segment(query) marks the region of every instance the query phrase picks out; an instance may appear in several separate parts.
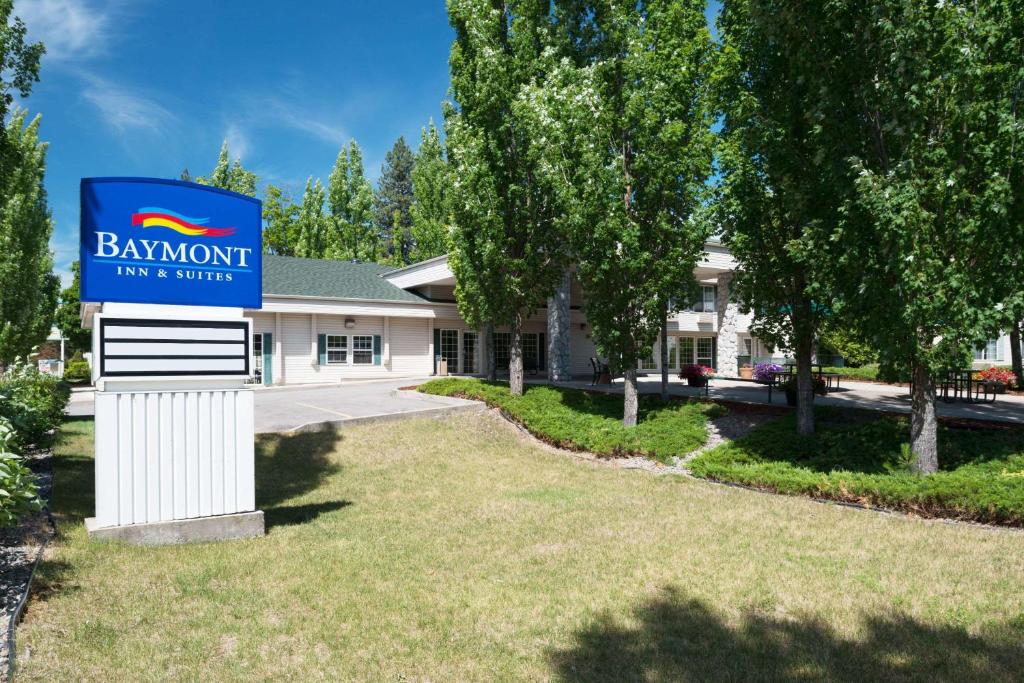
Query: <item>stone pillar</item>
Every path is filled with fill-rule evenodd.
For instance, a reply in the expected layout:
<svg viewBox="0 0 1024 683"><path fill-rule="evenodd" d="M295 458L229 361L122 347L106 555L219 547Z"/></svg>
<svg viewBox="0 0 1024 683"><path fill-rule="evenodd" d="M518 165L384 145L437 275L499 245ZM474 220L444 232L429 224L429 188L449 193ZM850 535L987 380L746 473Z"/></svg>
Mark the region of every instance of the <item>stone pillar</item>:
<svg viewBox="0 0 1024 683"><path fill-rule="evenodd" d="M571 311L570 306L571 274L566 270L559 286L547 302L548 355L548 376L550 380L556 382L571 380Z"/></svg>
<svg viewBox="0 0 1024 683"><path fill-rule="evenodd" d="M729 292L733 273L727 272L719 275L717 279L718 292L717 305L718 327L717 350L717 377L738 377L738 363L737 358L738 348L737 321L739 314L738 304L730 301Z"/></svg>

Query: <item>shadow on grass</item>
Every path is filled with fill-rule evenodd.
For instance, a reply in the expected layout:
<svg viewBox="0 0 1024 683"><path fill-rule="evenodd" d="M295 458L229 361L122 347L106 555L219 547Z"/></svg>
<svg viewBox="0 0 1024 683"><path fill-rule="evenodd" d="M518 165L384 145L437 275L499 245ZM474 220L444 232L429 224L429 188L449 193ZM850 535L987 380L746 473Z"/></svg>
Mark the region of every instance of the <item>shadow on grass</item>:
<svg viewBox="0 0 1024 683"><path fill-rule="evenodd" d="M986 636L975 636L958 627L927 625L905 615L867 617L857 638L848 638L837 633L827 624L817 620L781 618L763 614L748 614L737 627L729 624L707 604L669 588L661 596L635 610L636 626L625 626L606 614L576 634L576 646L549 654L549 663L558 679L575 682L634 681L753 680L847 681L854 683L866 681L1017 680L1024 663L1024 650L1019 643L1024 627L1016 624L1001 626Z"/></svg>
<svg viewBox="0 0 1024 683"><path fill-rule="evenodd" d="M352 502L345 500L339 500L301 505L281 505L264 510L265 525L268 530L274 527L300 525L317 519L320 515L332 512L351 506Z"/></svg>
<svg viewBox="0 0 1024 683"><path fill-rule="evenodd" d="M349 501L331 501L308 505L282 506L284 502L317 489L330 477L340 471L340 466L330 457L343 442L343 437L334 427L326 427L320 431L291 434L266 434L257 436L255 453L256 493L257 507L264 510L268 526L280 524L295 524L313 519L321 514L350 505Z"/></svg>

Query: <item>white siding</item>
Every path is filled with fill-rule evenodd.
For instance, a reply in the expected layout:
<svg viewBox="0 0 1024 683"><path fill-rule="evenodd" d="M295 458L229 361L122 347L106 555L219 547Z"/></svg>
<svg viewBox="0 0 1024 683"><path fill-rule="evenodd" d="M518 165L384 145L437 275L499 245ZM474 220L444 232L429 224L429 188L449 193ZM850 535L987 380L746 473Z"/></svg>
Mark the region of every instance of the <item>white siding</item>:
<svg viewBox="0 0 1024 683"><path fill-rule="evenodd" d="M389 333L391 357L391 373L400 376L427 376L432 372L433 366L429 352L430 337L429 332L429 321L425 320L402 318L390 318Z"/></svg>
<svg viewBox="0 0 1024 683"><path fill-rule="evenodd" d="M253 477L253 393L246 388L202 391L97 392L97 453L96 480L97 522L100 527L146 523L254 510Z"/></svg>

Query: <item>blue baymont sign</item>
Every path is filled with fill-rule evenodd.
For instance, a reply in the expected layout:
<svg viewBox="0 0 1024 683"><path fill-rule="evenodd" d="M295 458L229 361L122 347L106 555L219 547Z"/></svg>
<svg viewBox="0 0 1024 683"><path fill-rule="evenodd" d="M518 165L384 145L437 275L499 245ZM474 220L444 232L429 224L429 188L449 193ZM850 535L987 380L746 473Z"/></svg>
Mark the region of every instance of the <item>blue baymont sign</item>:
<svg viewBox="0 0 1024 683"><path fill-rule="evenodd" d="M86 178L81 180L81 300L88 301L260 308L262 304L261 203L257 199L216 188L174 180L142 178Z"/></svg>

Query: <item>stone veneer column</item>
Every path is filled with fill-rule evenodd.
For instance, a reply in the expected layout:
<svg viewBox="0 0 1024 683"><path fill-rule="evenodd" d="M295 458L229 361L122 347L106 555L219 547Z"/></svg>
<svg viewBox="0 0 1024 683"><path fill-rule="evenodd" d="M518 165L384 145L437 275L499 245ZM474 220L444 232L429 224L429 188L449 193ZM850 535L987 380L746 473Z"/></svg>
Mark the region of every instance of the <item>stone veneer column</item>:
<svg viewBox="0 0 1024 683"><path fill-rule="evenodd" d="M718 291L717 305L718 325L717 352L717 367L716 374L721 377L738 377L738 364L737 357L738 347L737 324L739 313L738 305L730 301L729 292L733 273L727 272L719 275L717 279Z"/></svg>
<svg viewBox="0 0 1024 683"><path fill-rule="evenodd" d="M570 305L571 275L568 271L563 274L562 282L547 302L548 358L548 376L551 381L567 381L571 379L571 310Z"/></svg>

